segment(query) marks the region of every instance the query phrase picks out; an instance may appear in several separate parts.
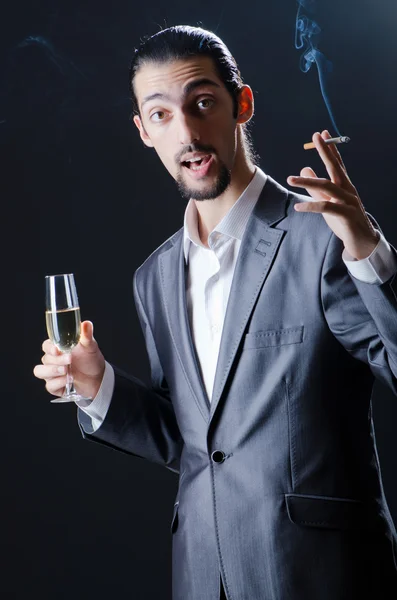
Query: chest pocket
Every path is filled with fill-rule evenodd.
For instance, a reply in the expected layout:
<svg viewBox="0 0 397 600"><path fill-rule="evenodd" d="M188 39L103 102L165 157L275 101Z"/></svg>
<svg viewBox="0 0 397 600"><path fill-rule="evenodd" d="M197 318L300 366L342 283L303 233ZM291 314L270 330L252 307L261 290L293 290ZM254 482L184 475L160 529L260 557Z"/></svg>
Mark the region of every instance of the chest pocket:
<svg viewBox="0 0 397 600"><path fill-rule="evenodd" d="M304 338L304 325L285 329L260 331L247 333L244 340L243 349L245 350L286 345L302 343Z"/></svg>

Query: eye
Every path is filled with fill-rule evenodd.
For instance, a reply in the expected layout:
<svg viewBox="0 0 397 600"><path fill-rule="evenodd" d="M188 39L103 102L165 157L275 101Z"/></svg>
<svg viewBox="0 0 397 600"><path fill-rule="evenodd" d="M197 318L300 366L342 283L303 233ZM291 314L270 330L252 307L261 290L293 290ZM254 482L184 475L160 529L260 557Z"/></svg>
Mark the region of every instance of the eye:
<svg viewBox="0 0 397 600"><path fill-rule="evenodd" d="M213 105L214 101L213 99L209 98L205 98L203 99L198 101L197 106L202 105L203 110L204 109L207 109L211 107Z"/></svg>
<svg viewBox="0 0 397 600"><path fill-rule="evenodd" d="M166 113L163 111L156 111L150 115L150 120L157 122L164 120L165 116Z"/></svg>

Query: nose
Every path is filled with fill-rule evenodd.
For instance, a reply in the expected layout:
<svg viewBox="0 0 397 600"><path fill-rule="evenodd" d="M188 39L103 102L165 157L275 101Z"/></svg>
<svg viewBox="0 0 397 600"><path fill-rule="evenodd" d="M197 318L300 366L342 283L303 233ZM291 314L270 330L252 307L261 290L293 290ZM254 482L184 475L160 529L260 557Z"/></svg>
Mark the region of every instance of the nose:
<svg viewBox="0 0 397 600"><path fill-rule="evenodd" d="M177 117L178 121L178 135L179 141L181 145L189 145L195 142L199 141L200 137L198 123L194 116L185 113L181 111Z"/></svg>

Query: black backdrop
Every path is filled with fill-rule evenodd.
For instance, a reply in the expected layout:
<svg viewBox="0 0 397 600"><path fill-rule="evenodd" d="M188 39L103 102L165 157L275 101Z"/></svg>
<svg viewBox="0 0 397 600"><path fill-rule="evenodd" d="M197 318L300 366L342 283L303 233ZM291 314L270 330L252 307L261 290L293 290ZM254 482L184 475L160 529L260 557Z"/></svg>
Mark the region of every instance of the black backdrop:
<svg viewBox="0 0 397 600"><path fill-rule="evenodd" d="M132 51L140 37L176 23L200 24L219 33L238 61L245 82L252 85L257 103L252 135L264 170L281 182L309 163L322 174L319 158L301 148L315 130L331 127L314 69L304 75L299 69L299 53L294 46L296 1L276 0L242 5L237 1L187 3L101 2L90 0L42 0L38 3L16 0L3 7L0 40L0 93L2 312L1 362L3 467L2 488L3 509L1 597L19 600L38 596L44 599L170 599L171 538L169 527L178 478L162 467L83 441L77 428L75 406L49 404L49 396L31 371L41 358L41 343L46 337L43 308L45 274L64 272L75 273L83 318L93 320L97 339L107 359L147 381L149 371L142 337L132 300L132 273L156 247L182 225L184 207L174 183L153 152L143 146L131 121L128 91L128 67ZM318 46L334 64L329 91L339 129L353 140L343 151L346 165L367 209L378 219L388 240L396 246L395 138L396 134L397 78L397 11L394 0L317 0L317 21L323 30ZM396 400L390 391L377 383L374 396L375 423L386 491L393 516L397 518L396 447L394 431L397 420Z"/></svg>

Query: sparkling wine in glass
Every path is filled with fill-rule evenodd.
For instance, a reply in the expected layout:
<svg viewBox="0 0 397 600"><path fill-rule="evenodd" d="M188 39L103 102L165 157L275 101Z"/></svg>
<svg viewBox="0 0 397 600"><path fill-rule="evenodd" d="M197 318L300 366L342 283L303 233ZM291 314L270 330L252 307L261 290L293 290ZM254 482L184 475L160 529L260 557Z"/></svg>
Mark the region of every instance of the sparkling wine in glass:
<svg viewBox="0 0 397 600"><path fill-rule="evenodd" d="M45 280L46 286L46 325L49 338L62 353L71 353L78 343L80 338L81 326L80 310L74 278L74 274L62 274L56 275L46 276ZM76 392L73 382L73 377L71 373L71 364L67 365L67 376L66 387L63 396L50 401L54 403L69 402L91 399L82 396Z"/></svg>

